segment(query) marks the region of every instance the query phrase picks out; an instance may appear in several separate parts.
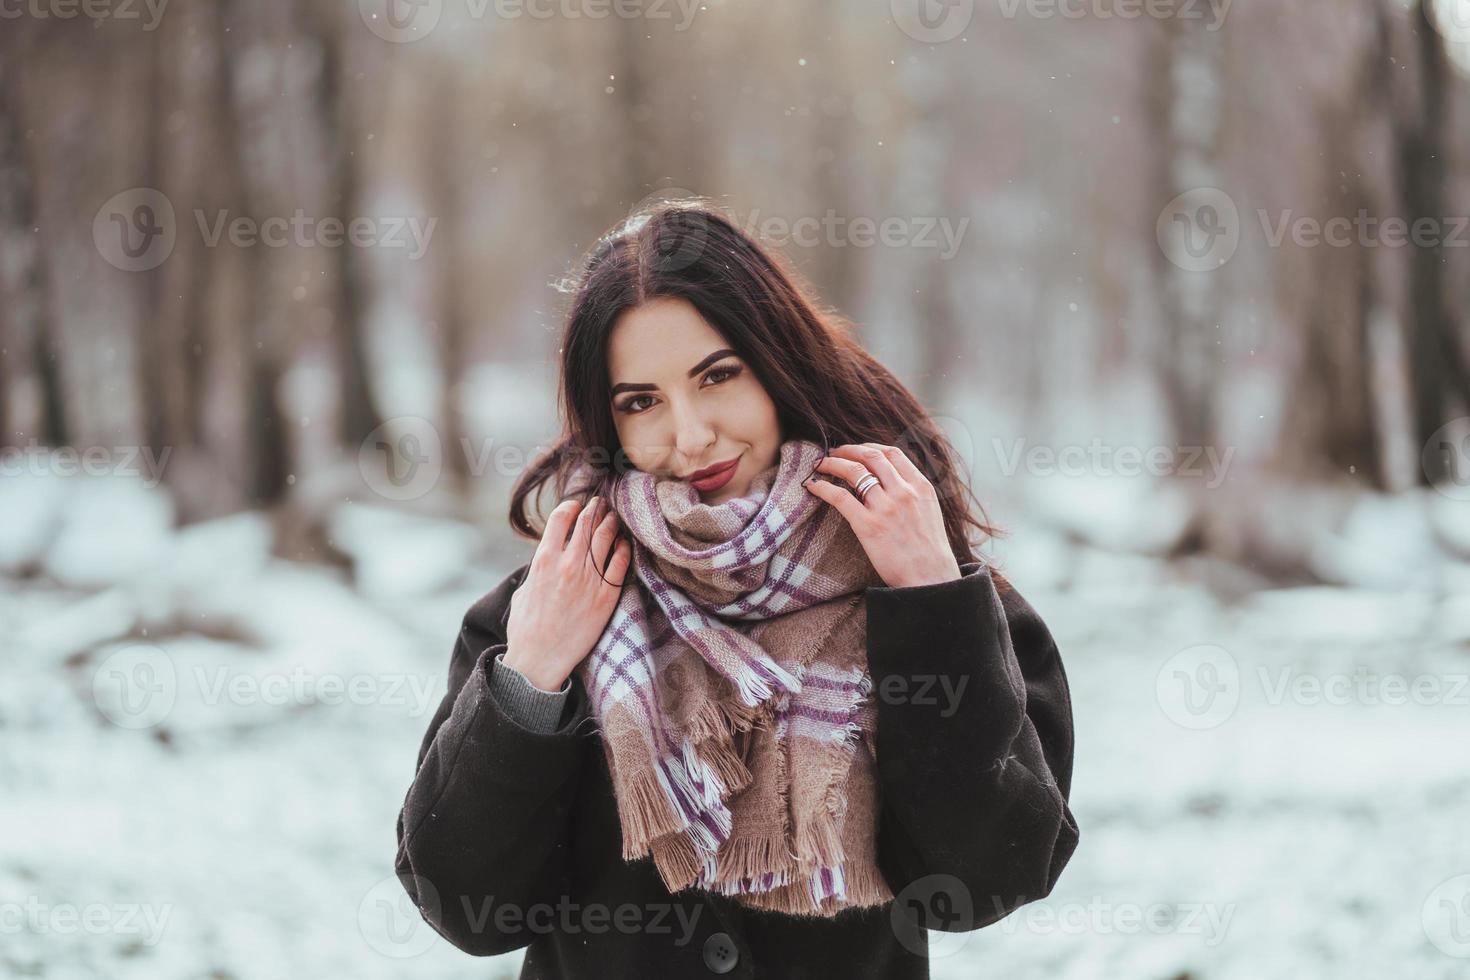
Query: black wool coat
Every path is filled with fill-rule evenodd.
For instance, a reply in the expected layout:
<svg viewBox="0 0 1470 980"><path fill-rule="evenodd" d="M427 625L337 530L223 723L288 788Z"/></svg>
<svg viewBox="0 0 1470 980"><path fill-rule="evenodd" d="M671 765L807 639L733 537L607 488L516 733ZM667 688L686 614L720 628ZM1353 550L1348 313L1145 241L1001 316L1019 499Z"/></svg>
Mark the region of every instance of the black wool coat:
<svg viewBox="0 0 1470 980"><path fill-rule="evenodd" d="M797 917L746 908L727 897L693 888L670 894L649 859L622 859L620 826L603 748L588 714L587 692L575 674L560 728L549 734L531 733L502 711L487 686L492 657L504 651L509 600L530 566L522 566L467 611L451 657L447 693L424 734L416 772L397 821L396 873L428 923L454 946L479 957L526 949L520 978L839 978L927 978L924 929L958 932L981 928L1050 893L1078 843L1078 827L1068 805L1073 761L1073 726L1068 684L1056 645L1038 614L997 572L970 562L958 580L933 585L867 589L867 649L877 705L876 758L882 805L877 829L879 867L897 899L879 908L845 910L833 918Z"/></svg>

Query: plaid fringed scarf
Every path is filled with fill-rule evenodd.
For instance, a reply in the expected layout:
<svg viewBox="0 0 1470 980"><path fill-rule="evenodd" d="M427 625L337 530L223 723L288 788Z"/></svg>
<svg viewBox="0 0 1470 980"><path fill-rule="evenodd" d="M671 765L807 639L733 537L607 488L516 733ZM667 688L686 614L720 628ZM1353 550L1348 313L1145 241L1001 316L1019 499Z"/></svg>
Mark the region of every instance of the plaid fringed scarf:
<svg viewBox="0 0 1470 980"><path fill-rule="evenodd" d="M670 892L695 887L726 894L749 906L796 915L830 916L847 907L881 905L894 897L876 865L875 717L865 648L865 587L883 584L843 516L801 485L824 455L820 445L791 439L781 446L779 462L757 476L746 496L707 506L687 482L631 470L617 479L613 503L633 539L636 586L624 588L604 634L578 669L600 728L619 810L625 860L650 855Z"/></svg>

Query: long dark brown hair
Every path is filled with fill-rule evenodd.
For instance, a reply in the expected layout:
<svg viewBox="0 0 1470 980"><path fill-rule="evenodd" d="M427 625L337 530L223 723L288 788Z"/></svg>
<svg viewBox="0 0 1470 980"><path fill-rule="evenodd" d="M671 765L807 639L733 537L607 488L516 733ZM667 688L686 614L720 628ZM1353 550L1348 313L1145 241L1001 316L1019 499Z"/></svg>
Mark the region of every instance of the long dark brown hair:
<svg viewBox="0 0 1470 980"><path fill-rule="evenodd" d="M959 564L977 560L969 532L978 532L977 543L1000 532L985 521L983 508L960 476L953 447L917 399L852 337L852 323L836 311L816 303L813 291L776 255L742 232L717 206L701 198L655 204L636 212L593 245L569 289L572 296L562 339L559 389L563 431L554 446L520 476L511 494L510 523L519 534L538 540L545 523L538 501L541 486L552 479L557 499L598 495L610 503L613 479L630 467L613 422L606 348L619 315L655 298L673 297L687 300L754 372L777 408L784 439L805 438L830 449L841 444L871 442L900 447L930 481L939 497L949 542ZM590 464L598 480L568 492L568 484L578 460Z"/></svg>

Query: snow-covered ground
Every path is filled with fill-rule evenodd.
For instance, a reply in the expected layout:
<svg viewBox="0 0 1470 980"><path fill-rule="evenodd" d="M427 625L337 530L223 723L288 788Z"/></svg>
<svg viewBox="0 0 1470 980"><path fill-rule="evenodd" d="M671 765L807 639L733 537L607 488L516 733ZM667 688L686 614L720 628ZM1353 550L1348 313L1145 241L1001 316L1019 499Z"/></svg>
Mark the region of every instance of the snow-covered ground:
<svg viewBox="0 0 1470 980"><path fill-rule="evenodd" d="M0 610L0 934L0 975L63 978L514 977L520 955L480 961L456 951L420 922L391 873L397 815L464 610L523 558L494 551L481 528L347 506L332 521L333 543L355 563L353 572L271 558L267 521L250 513L174 532L167 497L114 479L13 477L0 484ZM1382 579L1373 587L1269 589L1226 603L1199 584L1200 567L1117 555L1015 520L1002 550L1012 580L1040 611L1057 637L1072 685L1077 736L1073 802L1083 842L1054 893L985 931L934 939L934 975L1143 980L1288 977L1445 978L1470 976L1470 685L1470 574L1448 558L1435 573Z"/></svg>

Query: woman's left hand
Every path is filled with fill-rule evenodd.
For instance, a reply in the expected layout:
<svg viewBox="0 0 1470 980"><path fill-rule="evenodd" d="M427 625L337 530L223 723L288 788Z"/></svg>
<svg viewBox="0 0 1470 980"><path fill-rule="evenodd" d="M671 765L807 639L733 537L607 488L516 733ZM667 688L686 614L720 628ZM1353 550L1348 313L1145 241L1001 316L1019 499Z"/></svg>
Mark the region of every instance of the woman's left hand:
<svg viewBox="0 0 1470 980"><path fill-rule="evenodd" d="M899 448L874 443L838 445L817 465L816 470L843 480L855 490L858 482L870 472L879 479L862 500L841 486L810 478L803 484L810 492L835 507L851 526L876 571L889 588L936 584L961 578L961 572L949 544L940 503L933 485Z"/></svg>

